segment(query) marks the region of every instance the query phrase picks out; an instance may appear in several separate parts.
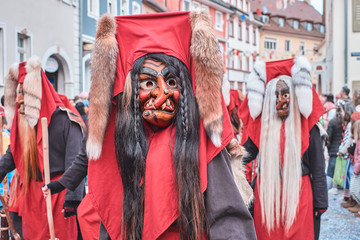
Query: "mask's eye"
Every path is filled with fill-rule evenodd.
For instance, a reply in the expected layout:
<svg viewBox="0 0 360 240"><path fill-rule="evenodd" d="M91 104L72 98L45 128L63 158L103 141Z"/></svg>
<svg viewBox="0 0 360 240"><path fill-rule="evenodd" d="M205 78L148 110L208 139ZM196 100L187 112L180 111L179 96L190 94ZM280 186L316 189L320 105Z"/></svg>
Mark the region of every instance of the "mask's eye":
<svg viewBox="0 0 360 240"><path fill-rule="evenodd" d="M144 90L148 90L152 89L156 86L156 82L152 80L144 80L140 82L140 88Z"/></svg>
<svg viewBox="0 0 360 240"><path fill-rule="evenodd" d="M167 80L166 83L170 88L176 88L177 86L177 82L175 78L171 78Z"/></svg>
<svg viewBox="0 0 360 240"><path fill-rule="evenodd" d="M290 94L289 96L289 93L286 93L282 96L286 99L289 98Z"/></svg>

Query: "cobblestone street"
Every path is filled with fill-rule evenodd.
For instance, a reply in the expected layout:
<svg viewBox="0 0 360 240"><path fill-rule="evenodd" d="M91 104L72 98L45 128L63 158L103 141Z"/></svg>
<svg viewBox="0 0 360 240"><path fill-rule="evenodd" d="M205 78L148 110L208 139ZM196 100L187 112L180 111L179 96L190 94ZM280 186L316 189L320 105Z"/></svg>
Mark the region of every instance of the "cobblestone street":
<svg viewBox="0 0 360 240"><path fill-rule="evenodd" d="M321 227L320 240L360 240L360 218L355 217L353 213L350 212L346 209L340 206L343 196L343 191L340 189L336 195L329 194L329 209L322 216Z"/></svg>

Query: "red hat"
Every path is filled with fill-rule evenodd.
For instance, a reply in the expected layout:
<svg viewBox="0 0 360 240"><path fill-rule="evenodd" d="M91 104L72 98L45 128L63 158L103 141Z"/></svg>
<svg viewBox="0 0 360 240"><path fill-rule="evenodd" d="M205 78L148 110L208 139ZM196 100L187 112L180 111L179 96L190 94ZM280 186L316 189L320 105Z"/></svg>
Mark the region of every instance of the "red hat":
<svg viewBox="0 0 360 240"><path fill-rule="evenodd" d="M296 58L270 62L259 61L254 64L254 68L247 81L248 98L250 114L253 119L257 118L261 114L266 85L268 82L281 76L290 76L295 87L295 94L298 100L298 103L301 114L306 118L312 113L312 85L310 73L311 69L311 63L304 57L300 56Z"/></svg>

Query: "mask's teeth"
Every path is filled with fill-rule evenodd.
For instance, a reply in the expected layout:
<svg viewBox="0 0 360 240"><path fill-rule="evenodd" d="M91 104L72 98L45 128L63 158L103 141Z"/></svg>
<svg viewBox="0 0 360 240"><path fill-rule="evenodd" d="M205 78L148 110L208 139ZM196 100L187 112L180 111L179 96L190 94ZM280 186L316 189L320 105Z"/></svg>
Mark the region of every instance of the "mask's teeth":
<svg viewBox="0 0 360 240"><path fill-rule="evenodd" d="M165 101L162 105L162 109L163 111L166 107L166 103Z"/></svg>

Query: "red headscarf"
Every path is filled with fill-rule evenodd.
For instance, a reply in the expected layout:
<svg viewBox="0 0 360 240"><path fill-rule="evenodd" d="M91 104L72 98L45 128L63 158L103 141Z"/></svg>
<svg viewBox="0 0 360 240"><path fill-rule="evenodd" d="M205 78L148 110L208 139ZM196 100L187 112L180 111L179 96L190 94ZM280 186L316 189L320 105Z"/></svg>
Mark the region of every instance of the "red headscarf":
<svg viewBox="0 0 360 240"><path fill-rule="evenodd" d="M126 77L132 67L135 60L149 53L163 53L177 58L187 66L191 75L195 93L195 77L192 59L190 54L191 34L191 28L189 16L189 12L180 12L176 13L168 13L141 15L136 15L116 17L117 29L117 39L119 50L113 96L123 92ZM155 239L162 235L179 216L177 201L177 188L175 170L169 144L170 130L164 129L155 137L151 141L146 159L145 202L143 234L143 239ZM120 175L118 171L114 148L114 136L116 107L113 103L103 145L102 154L98 160L89 162L89 193L93 204L112 239L120 239L121 235L122 201L123 197L123 189ZM230 141L233 135L229 118L224 101L222 101L224 120L222 139L222 147L216 148L206 134L202 121L200 121L200 132L199 161L201 190L205 192L207 184L207 165ZM158 161L159 157L166 161Z"/></svg>

